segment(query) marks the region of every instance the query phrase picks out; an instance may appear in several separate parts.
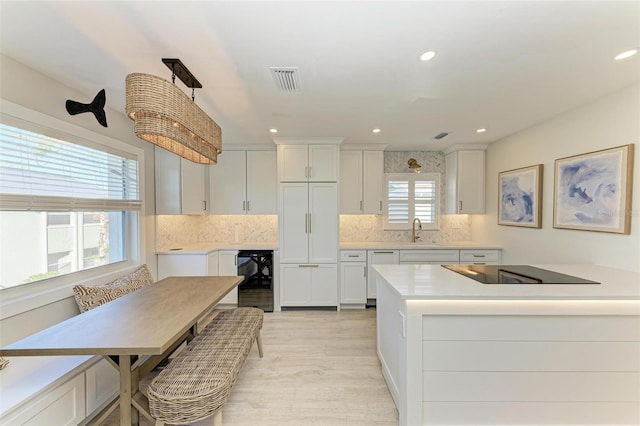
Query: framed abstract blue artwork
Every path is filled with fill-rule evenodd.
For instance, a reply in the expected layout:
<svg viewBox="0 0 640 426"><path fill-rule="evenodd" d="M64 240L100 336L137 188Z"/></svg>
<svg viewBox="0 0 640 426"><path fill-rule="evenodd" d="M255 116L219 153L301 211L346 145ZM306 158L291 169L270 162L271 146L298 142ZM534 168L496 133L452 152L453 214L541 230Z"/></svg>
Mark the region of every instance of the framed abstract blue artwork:
<svg viewBox="0 0 640 426"><path fill-rule="evenodd" d="M631 144L555 160L554 207L554 228L572 229L625 234L629 234L631 225L631 209L634 145Z"/></svg>
<svg viewBox="0 0 640 426"><path fill-rule="evenodd" d="M498 224L503 225L536 228L541 228L542 179L543 167L542 163L537 165L501 172L499 174L499 194Z"/></svg>

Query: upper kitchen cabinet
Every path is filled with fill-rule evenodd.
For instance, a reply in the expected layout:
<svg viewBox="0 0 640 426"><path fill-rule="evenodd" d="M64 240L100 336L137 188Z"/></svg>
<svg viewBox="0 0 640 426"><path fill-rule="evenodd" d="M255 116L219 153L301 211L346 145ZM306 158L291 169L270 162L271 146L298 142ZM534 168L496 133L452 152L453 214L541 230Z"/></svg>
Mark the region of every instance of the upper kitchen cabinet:
<svg viewBox="0 0 640 426"><path fill-rule="evenodd" d="M277 214L277 163L275 150L252 150L230 151L226 150L218 158L218 164L210 168L209 179L211 210L212 214Z"/></svg>
<svg viewBox="0 0 640 426"><path fill-rule="evenodd" d="M379 147L375 150L371 149L349 149L343 145L343 149L340 153L340 180L341 214L382 214L383 177L384 147Z"/></svg>
<svg viewBox="0 0 640 426"><path fill-rule="evenodd" d="M182 158L161 148L155 147L155 180L156 202L156 215L201 215L206 213L209 206L207 190L206 189L208 177L209 166L198 164Z"/></svg>
<svg viewBox="0 0 640 426"><path fill-rule="evenodd" d="M339 145L343 138L279 138L274 139L277 145L278 159L278 182L337 182L339 170Z"/></svg>
<svg viewBox="0 0 640 426"><path fill-rule="evenodd" d="M485 210L485 153L486 145L471 145L461 147L455 146L445 152L446 156L446 184L447 188L446 211L450 214L483 214Z"/></svg>

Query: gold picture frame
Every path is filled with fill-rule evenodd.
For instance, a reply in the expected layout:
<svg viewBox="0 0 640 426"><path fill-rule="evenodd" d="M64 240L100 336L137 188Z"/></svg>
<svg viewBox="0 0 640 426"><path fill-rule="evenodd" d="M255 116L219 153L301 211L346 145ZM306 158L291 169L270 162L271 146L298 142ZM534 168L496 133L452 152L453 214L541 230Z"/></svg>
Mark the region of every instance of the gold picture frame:
<svg viewBox="0 0 640 426"><path fill-rule="evenodd" d="M630 144L554 160L555 162L554 187L554 203L553 228L625 234L630 234L631 225L632 187L634 151L634 145Z"/></svg>
<svg viewBox="0 0 640 426"><path fill-rule="evenodd" d="M534 228L542 228L542 186L543 164L538 164L532 166L501 172L498 177L498 225L514 226Z"/></svg>

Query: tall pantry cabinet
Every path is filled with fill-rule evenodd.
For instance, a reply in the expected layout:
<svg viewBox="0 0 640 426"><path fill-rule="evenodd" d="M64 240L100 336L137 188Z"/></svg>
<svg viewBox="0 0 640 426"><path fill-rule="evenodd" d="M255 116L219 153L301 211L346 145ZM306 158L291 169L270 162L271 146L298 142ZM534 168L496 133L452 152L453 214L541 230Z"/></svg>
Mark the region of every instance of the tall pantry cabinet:
<svg viewBox="0 0 640 426"><path fill-rule="evenodd" d="M290 138L279 138L275 140L277 145L279 193L280 297L281 307L297 307L310 306L337 307L338 301L339 197L338 187L339 159L339 146L342 138L312 138L308 139Z"/></svg>

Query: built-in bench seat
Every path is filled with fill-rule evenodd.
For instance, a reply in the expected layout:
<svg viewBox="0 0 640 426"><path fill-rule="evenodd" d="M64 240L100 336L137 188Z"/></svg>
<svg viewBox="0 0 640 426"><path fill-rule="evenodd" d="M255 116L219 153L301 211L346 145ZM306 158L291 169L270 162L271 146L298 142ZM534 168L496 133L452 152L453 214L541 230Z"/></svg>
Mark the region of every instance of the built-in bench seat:
<svg viewBox="0 0 640 426"><path fill-rule="evenodd" d="M167 424L187 424L214 416L213 425L218 426L222 424L222 408L228 397L243 364L251 349L254 340L256 341L260 357L263 356L260 336L263 320L263 310L244 307L221 311L151 382L147 391L151 415L156 419L156 426Z"/></svg>

